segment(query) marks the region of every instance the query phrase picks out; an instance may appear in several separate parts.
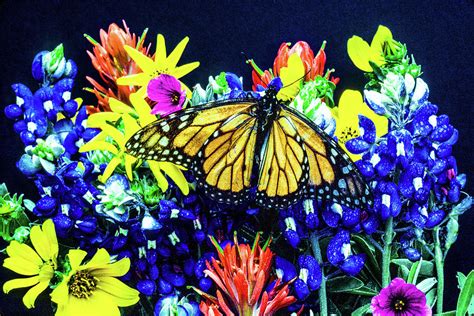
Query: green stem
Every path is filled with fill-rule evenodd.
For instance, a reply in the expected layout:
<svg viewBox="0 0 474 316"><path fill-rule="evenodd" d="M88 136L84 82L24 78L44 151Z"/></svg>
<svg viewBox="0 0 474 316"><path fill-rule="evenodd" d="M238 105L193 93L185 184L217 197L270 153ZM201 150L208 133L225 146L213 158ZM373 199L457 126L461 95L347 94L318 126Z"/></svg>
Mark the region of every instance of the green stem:
<svg viewBox="0 0 474 316"><path fill-rule="evenodd" d="M393 218L389 217L387 221L384 236L384 244L382 262L382 288L388 286L391 280L390 270L391 254L393 235L394 234L393 227Z"/></svg>
<svg viewBox="0 0 474 316"><path fill-rule="evenodd" d="M433 232L434 236L435 248L435 262L437 277L437 303L436 309L438 314L442 313L443 311L444 284L444 261L439 235L439 227L436 227Z"/></svg>
<svg viewBox="0 0 474 316"><path fill-rule="evenodd" d="M328 316L327 298L326 287L326 278L324 274L324 269L321 252L319 242L318 236L317 232L313 232L310 237L312 249L315 257L319 264L321 268L322 274L322 279L320 287L318 291L319 295L320 315L324 316Z"/></svg>

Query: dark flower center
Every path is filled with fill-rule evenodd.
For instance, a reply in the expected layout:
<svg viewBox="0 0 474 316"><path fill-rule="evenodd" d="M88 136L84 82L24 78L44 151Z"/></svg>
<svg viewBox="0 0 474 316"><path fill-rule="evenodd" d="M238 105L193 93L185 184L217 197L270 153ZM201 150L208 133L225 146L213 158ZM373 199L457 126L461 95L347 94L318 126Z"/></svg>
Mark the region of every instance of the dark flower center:
<svg viewBox="0 0 474 316"><path fill-rule="evenodd" d="M408 308L407 303L404 298L397 298L393 300L392 306L393 310L397 312L404 311Z"/></svg>
<svg viewBox="0 0 474 316"><path fill-rule="evenodd" d="M71 279L69 285L69 290L72 295L78 298L88 298L96 288L98 279L90 274L89 272L85 271L78 271Z"/></svg>
<svg viewBox="0 0 474 316"><path fill-rule="evenodd" d="M173 92L171 96L171 101L173 105L179 105L180 95L178 92Z"/></svg>
<svg viewBox="0 0 474 316"><path fill-rule="evenodd" d="M343 143L344 143L351 139L359 136L357 130L349 126L348 126L341 132L341 136L339 140Z"/></svg>

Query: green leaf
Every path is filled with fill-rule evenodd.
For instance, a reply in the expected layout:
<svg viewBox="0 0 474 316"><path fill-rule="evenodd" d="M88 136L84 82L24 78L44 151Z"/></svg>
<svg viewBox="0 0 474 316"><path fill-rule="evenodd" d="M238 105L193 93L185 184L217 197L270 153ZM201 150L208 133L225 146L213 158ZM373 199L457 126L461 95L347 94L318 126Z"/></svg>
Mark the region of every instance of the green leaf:
<svg viewBox="0 0 474 316"><path fill-rule="evenodd" d="M346 293L357 295L359 295L371 297L375 296L380 293L366 286L359 287L361 288L346 291Z"/></svg>
<svg viewBox="0 0 474 316"><path fill-rule="evenodd" d="M9 193L7 187L5 183L1 183L3 184L0 184L0 196L3 196Z"/></svg>
<svg viewBox="0 0 474 316"><path fill-rule="evenodd" d="M399 276L405 280L409 278L408 277L410 270L405 266L399 266L398 272L398 276Z"/></svg>
<svg viewBox="0 0 474 316"><path fill-rule="evenodd" d="M425 279L416 285L417 288L421 291L426 294L428 291L432 289L432 288L437 282L436 278L432 277L430 278Z"/></svg>
<svg viewBox="0 0 474 316"><path fill-rule="evenodd" d="M466 276L461 272L457 272L457 275L456 275L458 282L458 288L461 289L462 289L464 285L466 280Z"/></svg>
<svg viewBox="0 0 474 316"><path fill-rule="evenodd" d="M435 316L454 316L456 315L456 311L451 311L447 312L445 312L438 314L433 315Z"/></svg>
<svg viewBox="0 0 474 316"><path fill-rule="evenodd" d="M24 205L27 210L32 211L33 211L34 207L36 206L34 202L28 199L25 199L23 202Z"/></svg>
<svg viewBox="0 0 474 316"><path fill-rule="evenodd" d="M406 281L407 283L416 284L417 279L422 265L423 260L421 257L420 260L414 263L410 269L410 271Z"/></svg>
<svg viewBox="0 0 474 316"><path fill-rule="evenodd" d="M369 304L364 305L360 307L353 312L352 311L351 316L361 316L365 315L371 311L370 306L371 306L370 302Z"/></svg>
<svg viewBox="0 0 474 316"><path fill-rule="evenodd" d="M436 293L437 289L435 288L432 289L426 293L426 304L432 309L434 306L437 299Z"/></svg>
<svg viewBox="0 0 474 316"><path fill-rule="evenodd" d="M458 216L454 216L449 219L446 228L447 226L447 232L445 246L445 250L447 250L456 242L458 235L459 225L458 220Z"/></svg>
<svg viewBox="0 0 474 316"><path fill-rule="evenodd" d="M419 274L422 275L426 276L430 276L430 277L434 275L434 266L433 262L425 260L421 263L421 268ZM391 262L398 266L404 266L408 268L409 271L414 263L412 262L407 259L392 259Z"/></svg>
<svg viewBox="0 0 474 316"><path fill-rule="evenodd" d="M329 292L336 293L340 293L347 292L353 290L359 289L364 286L364 283L360 280L356 278L352 277L344 276L339 276L341 277L336 277L327 281L327 288Z"/></svg>
<svg viewBox="0 0 474 316"><path fill-rule="evenodd" d="M452 212L448 215L453 216L457 216L462 214L466 211L470 209L473 202L471 196L468 196L465 198L453 208Z"/></svg>
<svg viewBox="0 0 474 316"><path fill-rule="evenodd" d="M468 310L470 304L473 296L474 294L474 270L472 270L468 275L465 281L465 283L462 289L458 299L456 311L456 316L464 316Z"/></svg>
<svg viewBox="0 0 474 316"><path fill-rule="evenodd" d="M329 313L331 316L333 315L338 316L342 316L342 314L341 312L333 302L331 299L328 299L328 309Z"/></svg>

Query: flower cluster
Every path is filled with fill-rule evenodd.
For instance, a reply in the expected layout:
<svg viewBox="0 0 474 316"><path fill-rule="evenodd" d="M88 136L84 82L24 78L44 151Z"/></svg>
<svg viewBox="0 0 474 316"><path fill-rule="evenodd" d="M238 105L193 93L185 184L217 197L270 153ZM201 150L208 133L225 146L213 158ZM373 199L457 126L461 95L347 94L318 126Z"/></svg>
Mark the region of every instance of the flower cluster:
<svg viewBox="0 0 474 316"><path fill-rule="evenodd" d="M103 314L208 315L255 315L333 313L347 314L357 308L359 315L372 311L375 315L430 314L436 297L438 314L443 311L443 261L458 235L459 216L471 207L471 197L463 197L466 176L458 172L452 149L458 138L458 131L451 125L447 116L438 113L438 107L428 101L429 89L421 77L421 68L407 53L406 45L394 40L389 29L381 25L370 45L357 35L348 40L348 56L369 78L363 93L346 89L338 101L333 97L339 81L326 66L326 41L315 54L307 42L281 43L271 69L261 70L252 59L247 59L252 85L247 90L242 76L227 71L210 77L204 87L197 83L191 90L181 79L200 65L198 61L177 66L189 40L186 36L168 55L163 34L156 37L156 51L145 43L146 29L139 38L123 23L123 28L114 23L100 33L100 42L86 35L93 48L87 53L102 82L87 77L97 101L89 106L72 97L77 67L64 57L63 46L36 54L31 71L40 88L35 91L20 83L12 86L17 101L3 110L26 148L16 167L36 184L40 197L36 202L24 200L22 195L10 195L4 185L0 186L0 236L9 243L2 266L26 277L7 281L3 286L4 293L21 288L30 288L22 298L26 308L33 308L37 297L48 290L57 315ZM234 178L222 172L209 196L202 192L200 168L207 169L214 158L201 143L227 129L246 130L246 113L236 113L214 132L206 134L215 124L190 125L191 119L200 121L203 109L214 109L212 104L223 102L230 107L244 103L265 101L271 92L286 110L300 113L315 131L326 134L324 140L345 150L373 191L373 205L352 208L329 201L303 199L282 210L267 209L250 200L240 205L215 201L213 193L228 194ZM241 143L242 133L235 132L225 160L232 161ZM223 161L211 172L231 171ZM291 121L280 125L289 133L296 129ZM294 141L305 151L305 144L297 134ZM225 140L214 146L216 152L223 152ZM252 186L256 174L249 170ZM396 264L398 278L391 279ZM259 133L261 125L248 131ZM251 159L257 153L244 151ZM311 167L302 166L302 173Z"/></svg>

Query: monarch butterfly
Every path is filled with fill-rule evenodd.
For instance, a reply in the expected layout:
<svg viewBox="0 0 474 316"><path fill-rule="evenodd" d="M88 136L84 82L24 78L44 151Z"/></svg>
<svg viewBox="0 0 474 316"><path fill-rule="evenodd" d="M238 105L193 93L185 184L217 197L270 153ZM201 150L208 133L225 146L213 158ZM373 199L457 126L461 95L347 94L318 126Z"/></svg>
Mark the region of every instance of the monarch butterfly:
<svg viewBox="0 0 474 316"><path fill-rule="evenodd" d="M228 204L241 204L253 198L259 206L270 208L285 208L303 198L319 198L351 207L360 207L371 202L370 190L354 164L333 139L314 123L295 110L280 103L276 98L277 90L270 85L264 96L258 99L249 96L245 98L214 102L181 110L154 122L140 130L127 141L126 147L130 154L142 159L172 162L193 171L198 184L211 199Z"/></svg>

